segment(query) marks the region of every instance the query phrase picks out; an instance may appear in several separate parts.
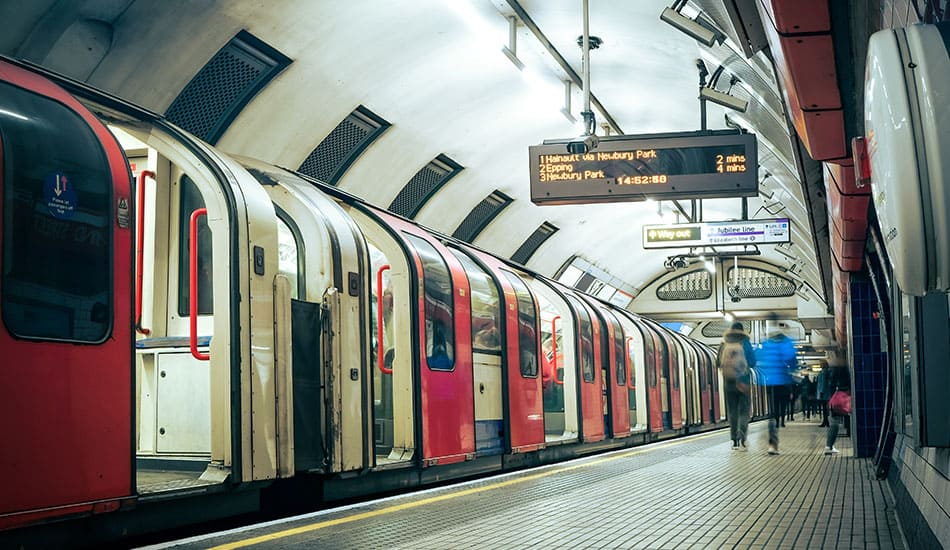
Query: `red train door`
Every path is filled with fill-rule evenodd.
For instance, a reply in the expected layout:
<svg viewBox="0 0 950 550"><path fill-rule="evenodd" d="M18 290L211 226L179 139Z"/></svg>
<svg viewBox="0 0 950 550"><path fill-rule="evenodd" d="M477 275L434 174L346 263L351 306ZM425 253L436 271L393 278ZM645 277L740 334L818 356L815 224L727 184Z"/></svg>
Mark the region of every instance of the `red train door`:
<svg viewBox="0 0 950 550"><path fill-rule="evenodd" d="M420 280L418 284L418 329L423 464L428 465L455 463L475 457L475 407L473 391L473 380L470 291L465 273L457 258L431 237L413 234L404 230L403 235L413 251L416 271Z"/></svg>
<svg viewBox="0 0 950 550"><path fill-rule="evenodd" d="M133 494L132 394L131 221L130 183L125 159L113 136L94 116L66 92L33 73L0 61L0 258L0 354L0 429L5 443L0 447L0 471L6 474L0 494L0 530L50 517L115 510L121 499Z"/></svg>
<svg viewBox="0 0 950 550"><path fill-rule="evenodd" d="M684 360L677 351L676 346L670 335L661 330L660 336L663 341L663 345L666 350L666 361L664 369L668 376L669 384L669 397L672 428L677 429L683 427L682 392L683 390L680 378L680 361Z"/></svg>
<svg viewBox="0 0 950 550"><path fill-rule="evenodd" d="M523 280L508 270L500 270L504 279L503 285L505 297L508 359L507 387L508 419L511 452L527 452L543 447L545 443L543 417L542 382L539 367L540 348L539 315L537 304L528 287Z"/></svg>
<svg viewBox="0 0 950 550"><path fill-rule="evenodd" d="M566 294L568 301L574 309L577 322L577 352L579 368L578 376L582 418L581 431L583 441L598 441L605 438L604 424L605 404L603 393L603 382L599 359L601 354L600 345L600 332L601 328L589 309L571 294Z"/></svg>
<svg viewBox="0 0 950 550"><path fill-rule="evenodd" d="M701 423L712 422L712 383L709 374L707 360L705 353L691 342L687 342L691 345L693 345L693 349L697 358L697 369L699 374L700 390L702 396L701 403L702 407L701 412Z"/></svg>
<svg viewBox="0 0 950 550"><path fill-rule="evenodd" d="M605 308L599 308L608 330L610 346L610 366L607 387L609 388L613 437L621 437L630 434L630 426L627 358L625 336L622 328L613 313Z"/></svg>

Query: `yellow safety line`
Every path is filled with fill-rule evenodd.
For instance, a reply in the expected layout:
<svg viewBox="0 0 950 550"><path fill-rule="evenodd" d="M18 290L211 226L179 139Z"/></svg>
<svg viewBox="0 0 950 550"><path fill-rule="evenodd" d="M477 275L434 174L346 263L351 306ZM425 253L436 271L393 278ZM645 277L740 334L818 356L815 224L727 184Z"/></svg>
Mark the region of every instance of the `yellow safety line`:
<svg viewBox="0 0 950 550"><path fill-rule="evenodd" d="M495 489L501 488L552 475L653 451L674 445L706 438L715 435L720 435L719 430L685 439L678 439L655 446L648 449L639 449L569 466L560 467L543 472L515 478L488 485L467 489L380 509L276 532L213 547L211 550L227 550L245 547L292 536L342 524L348 523L430 504Z"/></svg>

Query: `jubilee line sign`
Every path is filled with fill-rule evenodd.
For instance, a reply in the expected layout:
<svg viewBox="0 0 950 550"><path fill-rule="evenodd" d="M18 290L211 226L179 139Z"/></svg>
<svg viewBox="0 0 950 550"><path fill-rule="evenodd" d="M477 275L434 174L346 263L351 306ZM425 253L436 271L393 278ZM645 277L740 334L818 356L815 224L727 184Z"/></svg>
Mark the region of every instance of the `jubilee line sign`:
<svg viewBox="0 0 950 550"><path fill-rule="evenodd" d="M790 222L786 217L777 219L729 221L663 225L643 225L643 249L738 245L781 243L790 242Z"/></svg>

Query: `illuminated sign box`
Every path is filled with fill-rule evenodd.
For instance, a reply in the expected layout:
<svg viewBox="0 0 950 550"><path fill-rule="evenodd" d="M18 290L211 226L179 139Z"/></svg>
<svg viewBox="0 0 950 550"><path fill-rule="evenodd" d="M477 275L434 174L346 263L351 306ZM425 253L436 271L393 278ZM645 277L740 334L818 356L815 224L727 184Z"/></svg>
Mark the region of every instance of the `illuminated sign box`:
<svg viewBox="0 0 950 550"><path fill-rule="evenodd" d="M782 243L790 241L790 221L786 218L764 220L750 220L663 225L643 225L643 249L738 245Z"/></svg>
<svg viewBox="0 0 950 550"><path fill-rule="evenodd" d="M757 151L755 135L731 130L684 133L602 137L598 147L587 154L569 154L566 145L570 140L546 141L543 145L529 146L531 201L537 204L579 204L605 202L637 201L648 199L680 199L756 196L758 187L757 172Z"/></svg>

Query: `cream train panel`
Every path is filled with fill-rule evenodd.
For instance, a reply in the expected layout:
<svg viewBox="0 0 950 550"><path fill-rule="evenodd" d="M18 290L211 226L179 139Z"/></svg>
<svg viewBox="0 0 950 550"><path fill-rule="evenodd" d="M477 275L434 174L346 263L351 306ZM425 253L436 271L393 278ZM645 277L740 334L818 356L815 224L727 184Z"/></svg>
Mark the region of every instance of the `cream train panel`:
<svg viewBox="0 0 950 550"><path fill-rule="evenodd" d="M546 321L544 312L547 308L556 315L561 316L557 326L561 333L561 347L558 352L563 351L563 365L559 364L558 367L563 369L564 420L564 430L561 440L577 438L579 430L578 388L576 356L576 339L571 311L566 301L552 287L538 279L522 276L537 297L542 311L542 322Z"/></svg>

